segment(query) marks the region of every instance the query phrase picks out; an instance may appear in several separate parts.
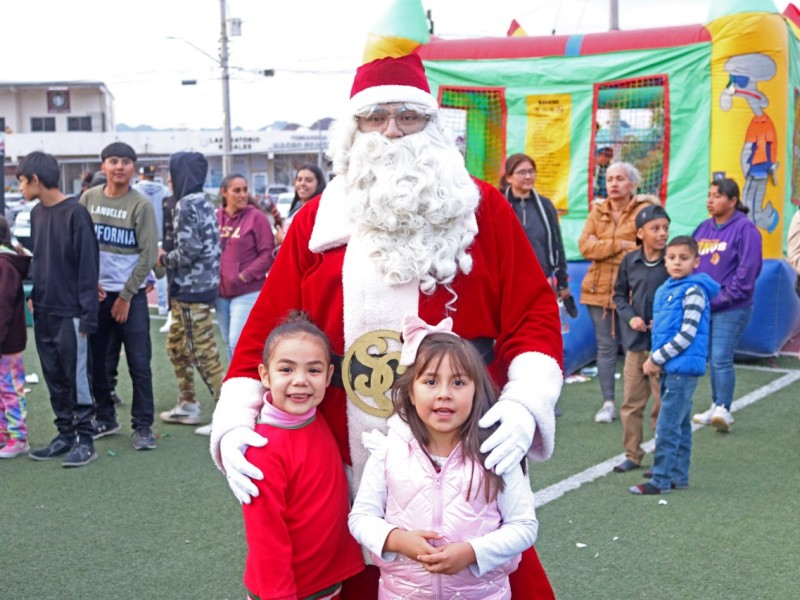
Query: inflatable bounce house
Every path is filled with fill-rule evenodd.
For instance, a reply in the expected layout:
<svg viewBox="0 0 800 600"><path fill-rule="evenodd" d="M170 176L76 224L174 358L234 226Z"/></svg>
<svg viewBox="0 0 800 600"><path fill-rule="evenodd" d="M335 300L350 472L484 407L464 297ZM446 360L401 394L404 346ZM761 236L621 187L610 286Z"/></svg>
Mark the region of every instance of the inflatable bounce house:
<svg viewBox="0 0 800 600"><path fill-rule="evenodd" d="M506 155L524 151L537 161L537 191L551 198L558 209L568 258L573 295L578 296L586 267L576 245L595 194L596 157L609 156L636 165L644 178L638 192L657 195L671 216L671 235L689 234L708 216L705 205L710 180L727 176L738 181L749 215L762 233L764 265L757 284L754 315L736 353L753 356L775 355L800 327L800 302L794 292L795 275L784 258L786 232L794 210L800 203L800 13L792 4L780 15L771 0L712 0L708 24L566 36L530 37L515 35L499 38L445 40L431 37L421 0L396 0L370 36L363 60L416 52L421 56L445 121L463 146L470 173L488 182L499 182ZM565 335L565 373L571 373L595 358L593 326L583 307Z"/></svg>

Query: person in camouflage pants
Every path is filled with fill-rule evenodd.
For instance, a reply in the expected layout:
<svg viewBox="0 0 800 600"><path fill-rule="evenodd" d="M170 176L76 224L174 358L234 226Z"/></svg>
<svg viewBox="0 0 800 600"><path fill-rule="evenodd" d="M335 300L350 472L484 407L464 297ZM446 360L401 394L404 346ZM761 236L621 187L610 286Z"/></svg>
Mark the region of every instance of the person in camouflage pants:
<svg viewBox="0 0 800 600"><path fill-rule="evenodd" d="M172 321L167 340L167 352L178 380L180 393L177 404L173 409L160 413L160 417L164 422L192 425L200 424L200 404L195 396L193 368L197 369L215 401L219 398L223 370L215 339L211 312L218 293L221 248L218 224L213 207L203 191L208 165L202 154L194 152L179 152L170 157L170 173L174 195L178 200L173 218L174 228L174 247L170 252L160 251L159 263L166 267L170 276L170 300ZM196 429L197 434L210 435L210 425Z"/></svg>

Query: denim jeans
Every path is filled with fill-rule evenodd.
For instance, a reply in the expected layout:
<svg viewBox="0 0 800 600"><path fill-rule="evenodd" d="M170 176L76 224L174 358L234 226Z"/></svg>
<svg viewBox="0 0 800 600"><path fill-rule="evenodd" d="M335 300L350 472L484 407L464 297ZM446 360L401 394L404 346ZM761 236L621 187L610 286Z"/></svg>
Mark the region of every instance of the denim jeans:
<svg viewBox="0 0 800 600"><path fill-rule="evenodd" d="M662 490L670 491L672 482L681 487L688 485L692 440L692 428L691 419L692 397L698 383L699 377L673 374L661 373L661 405L656 427L656 443L653 470L652 484Z"/></svg>
<svg viewBox="0 0 800 600"><path fill-rule="evenodd" d="M217 319L223 340L226 345L229 364L243 328L252 308L256 301L260 292L258 291L228 299L224 298L217 298L215 305Z"/></svg>
<svg viewBox="0 0 800 600"><path fill-rule="evenodd" d="M724 406L729 411L732 403L735 385L734 352L750 319L753 308L749 307L732 309L711 314L711 320L709 342L710 377L712 390L712 399L714 404Z"/></svg>
<svg viewBox="0 0 800 600"><path fill-rule="evenodd" d="M122 324L115 321L111 315L111 310L119 292L107 292L106 298L101 302L98 317L98 329L91 337L92 363L92 388L96 401L95 414L97 420L105 423L116 422L116 410L110 395L111 389L108 370L108 349L113 337L117 335L125 349L125 353L132 384L133 395L131 406L132 428L149 427L153 424L154 406L151 365L152 352L149 327L150 321L146 295L143 288L131 299L127 321Z"/></svg>
<svg viewBox="0 0 800 600"><path fill-rule="evenodd" d="M163 311L169 310L168 295L167 290L168 286L166 276L156 280L156 284L155 285L157 293L157 301L159 309L163 309Z"/></svg>
<svg viewBox="0 0 800 600"><path fill-rule="evenodd" d="M617 356L621 347L621 338L618 317L615 311L596 306L588 306L589 313L593 323L594 327L597 346L596 363L598 370L598 377L604 401L615 401L615 377Z"/></svg>

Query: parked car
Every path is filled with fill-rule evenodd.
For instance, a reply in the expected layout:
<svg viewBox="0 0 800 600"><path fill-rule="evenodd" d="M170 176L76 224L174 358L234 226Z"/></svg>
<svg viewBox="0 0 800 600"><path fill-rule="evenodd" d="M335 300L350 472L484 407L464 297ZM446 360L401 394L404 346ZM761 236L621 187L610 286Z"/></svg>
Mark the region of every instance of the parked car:
<svg viewBox="0 0 800 600"><path fill-rule="evenodd" d="M287 219L291 205L294 198L294 192L285 192L277 195L275 203L279 213L283 219Z"/></svg>
<svg viewBox="0 0 800 600"><path fill-rule="evenodd" d="M39 203L39 199L31 202L25 202L20 210L16 215L15 221L11 229L12 234L23 246L29 250L33 250L31 235L31 226L30 219L31 211L35 205Z"/></svg>
<svg viewBox="0 0 800 600"><path fill-rule="evenodd" d="M5 216L8 221L10 227L13 227L17 215L23 208L25 204L24 198L21 193L6 192L4 196L5 208Z"/></svg>

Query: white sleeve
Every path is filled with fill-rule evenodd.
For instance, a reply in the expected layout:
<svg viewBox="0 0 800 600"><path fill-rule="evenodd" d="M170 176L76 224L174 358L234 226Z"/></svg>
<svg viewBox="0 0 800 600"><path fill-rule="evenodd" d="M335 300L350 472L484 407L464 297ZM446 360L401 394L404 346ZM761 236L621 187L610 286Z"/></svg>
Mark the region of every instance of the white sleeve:
<svg viewBox="0 0 800 600"><path fill-rule="evenodd" d="M220 440L228 432L238 427L246 427L254 430L256 420L263 406L263 396L265 391L261 381L244 377L228 379L222 384L220 396L213 415L210 442L210 449L212 457L218 469L224 472L220 450Z"/></svg>
<svg viewBox="0 0 800 600"><path fill-rule="evenodd" d="M395 527L386 522L384 518L387 498L387 489L384 474L385 455L381 456L372 453L366 463L358 491L349 515L348 524L354 538L371 552L387 561L394 561L398 554L394 552L383 552L384 545L389 534Z"/></svg>
<svg viewBox="0 0 800 600"><path fill-rule="evenodd" d="M468 566L475 576L480 576L512 559L534 544L538 531L538 522L535 512L534 499L529 480L519 466L503 476L505 488L498 496L497 501L503 522L499 529L469 541L475 552L478 563Z"/></svg>
<svg viewBox="0 0 800 600"><path fill-rule="evenodd" d="M499 401L508 400L514 401L526 408L535 419L535 431L531 447L526 454L531 461L541 462L550 458L554 450L555 426L554 408L562 388L564 376L556 360L549 356L538 352L525 352L515 357L511 362L508 373L508 381L500 394Z"/></svg>

